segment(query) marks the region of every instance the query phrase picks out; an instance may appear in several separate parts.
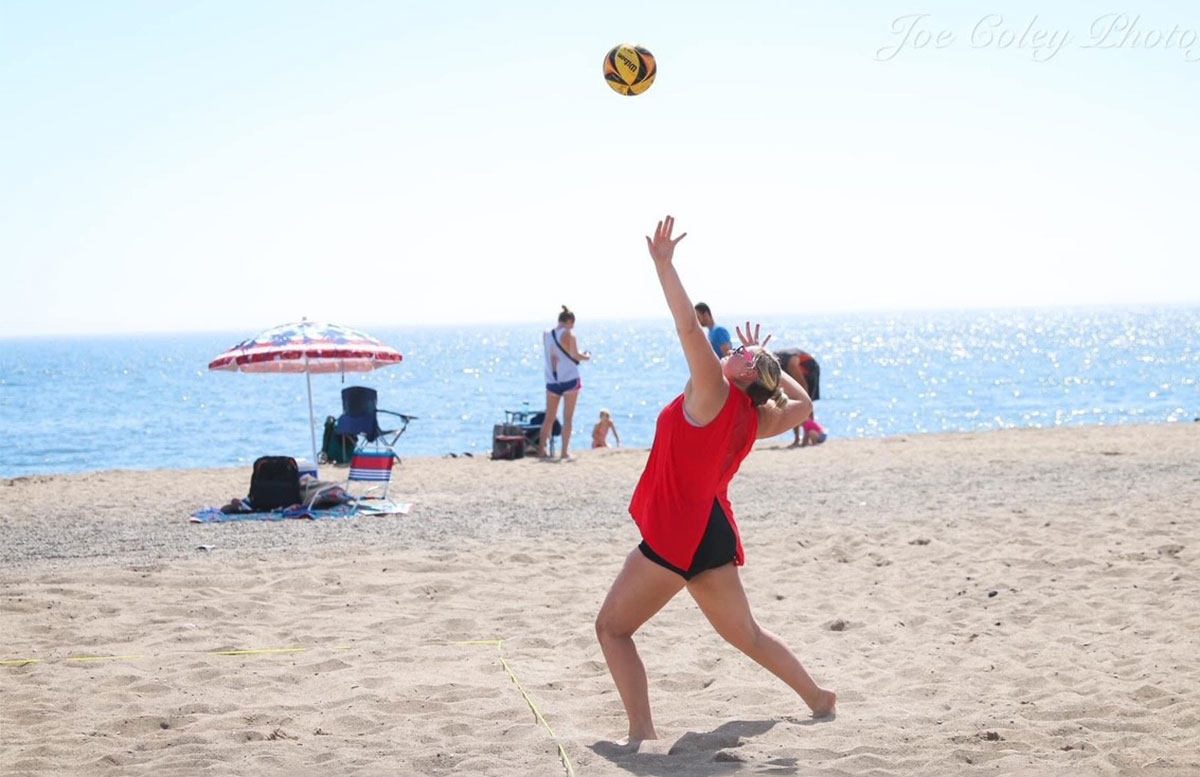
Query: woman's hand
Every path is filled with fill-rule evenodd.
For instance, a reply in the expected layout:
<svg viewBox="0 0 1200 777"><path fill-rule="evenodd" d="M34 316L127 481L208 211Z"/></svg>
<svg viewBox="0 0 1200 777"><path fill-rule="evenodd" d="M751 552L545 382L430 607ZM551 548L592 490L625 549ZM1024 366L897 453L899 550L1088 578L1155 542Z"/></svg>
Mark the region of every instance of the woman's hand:
<svg viewBox="0 0 1200 777"><path fill-rule="evenodd" d="M769 334L764 341L760 344L758 339L760 335L760 324L754 324L751 331L751 322L747 321L745 325L745 329L744 334L741 327L735 327L736 332L743 346L758 346L764 349L771 338Z"/></svg>
<svg viewBox="0 0 1200 777"><path fill-rule="evenodd" d="M663 221L659 221L652 240L648 235L646 238L649 251L656 264L666 264L671 262L675 246L685 237L687 233L682 234L677 238L672 239L671 234L673 230L674 218L668 214Z"/></svg>

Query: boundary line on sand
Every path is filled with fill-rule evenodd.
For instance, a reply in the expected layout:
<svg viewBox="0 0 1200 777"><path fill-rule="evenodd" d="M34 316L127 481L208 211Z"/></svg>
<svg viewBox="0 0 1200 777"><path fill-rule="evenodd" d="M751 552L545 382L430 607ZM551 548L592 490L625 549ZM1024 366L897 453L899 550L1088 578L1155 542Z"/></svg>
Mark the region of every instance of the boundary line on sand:
<svg viewBox="0 0 1200 777"><path fill-rule="evenodd" d="M463 647L492 646L496 648L500 663L533 713L536 721L546 729L556 746L563 767L568 777L576 777L576 772L563 744L518 678L503 653L503 639L449 642L450 645ZM45 663L84 663L114 661L133 661L156 656L140 654L121 655L89 655L60 658L24 658L0 659L0 667L21 667ZM240 657L278 655L303 653L319 648L297 647L281 648L208 650L204 651L178 651L182 653ZM335 646L329 649L341 651L352 650L347 646Z"/></svg>
<svg viewBox="0 0 1200 777"><path fill-rule="evenodd" d="M451 645L464 647L477 646L496 646L500 662L534 714L536 720L548 731L558 750L559 756L566 773L570 777L576 777L575 771L564 746L532 699L522 685L504 656L502 648L504 640L481 640L450 642Z"/></svg>
<svg viewBox="0 0 1200 777"><path fill-rule="evenodd" d="M72 656L61 658L17 658L0 660L0 667L19 667L44 663L71 663L117 661L130 661L157 657L162 654L153 655L141 654L130 654L126 655L94 655ZM297 647L286 648L207 650L189 651L171 651L167 654L176 655L185 654L198 655L245 656L291 654L307 652L319 648ZM331 648L321 648L342 651L353 649L346 646L335 646Z"/></svg>

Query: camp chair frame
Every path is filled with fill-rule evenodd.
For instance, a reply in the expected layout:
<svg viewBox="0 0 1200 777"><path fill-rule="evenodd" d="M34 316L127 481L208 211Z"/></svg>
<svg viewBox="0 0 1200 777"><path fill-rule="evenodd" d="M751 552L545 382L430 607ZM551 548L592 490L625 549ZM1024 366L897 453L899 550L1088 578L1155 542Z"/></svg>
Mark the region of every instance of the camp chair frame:
<svg viewBox="0 0 1200 777"><path fill-rule="evenodd" d="M526 402L526 407L521 410L505 410L506 424L520 427L525 437L525 455L536 454L539 449L542 423L545 417L545 412L531 410ZM550 439L548 445L548 452L551 457L555 455L555 438L560 437L562 432L562 426L556 417L552 426Z"/></svg>
<svg viewBox="0 0 1200 777"><path fill-rule="evenodd" d="M385 431L381 430L378 440L381 440L386 447L393 448L400 436L402 436L410 422L418 417L406 414L385 410L377 409L377 413L392 415L400 419L401 425L399 429L390 431ZM389 434L393 435L389 440L385 437Z"/></svg>
<svg viewBox="0 0 1200 777"><path fill-rule="evenodd" d="M538 411L531 414L527 423L523 426L527 440L527 452L531 447L535 451L539 449L540 445L541 430L545 417L545 411ZM555 440L562 435L562 423L555 417L551 429L550 438L548 442L548 455L552 457L555 455Z"/></svg>
<svg viewBox="0 0 1200 777"><path fill-rule="evenodd" d="M346 441L352 438L356 440L355 446L351 452L351 457L354 451L358 450L358 446L366 443L382 445L390 449L394 447L400 436L404 434L410 422L419 418L415 416L380 409L376 409L376 413L396 416L401 422L400 428L396 430L380 430L374 442L367 440L365 433L341 433L337 431L336 421L333 427L332 433L341 438L342 456L345 456ZM332 460L325 450L325 444L323 439L322 451L323 460L328 462Z"/></svg>

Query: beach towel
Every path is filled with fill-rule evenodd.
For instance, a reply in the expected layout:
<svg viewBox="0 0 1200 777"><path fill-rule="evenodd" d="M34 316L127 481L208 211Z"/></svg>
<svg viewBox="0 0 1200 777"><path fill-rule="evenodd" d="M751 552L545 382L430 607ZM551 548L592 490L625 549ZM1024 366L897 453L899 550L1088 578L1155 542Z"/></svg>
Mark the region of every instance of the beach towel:
<svg viewBox="0 0 1200 777"><path fill-rule="evenodd" d="M254 521L279 521L293 519L304 519L313 520L350 518L366 515L407 515L411 509L412 503L395 503L382 501L377 504L345 504L323 509L309 508L299 505L277 510L257 512L227 513L216 507L206 507L196 511L187 519L192 523L216 523Z"/></svg>

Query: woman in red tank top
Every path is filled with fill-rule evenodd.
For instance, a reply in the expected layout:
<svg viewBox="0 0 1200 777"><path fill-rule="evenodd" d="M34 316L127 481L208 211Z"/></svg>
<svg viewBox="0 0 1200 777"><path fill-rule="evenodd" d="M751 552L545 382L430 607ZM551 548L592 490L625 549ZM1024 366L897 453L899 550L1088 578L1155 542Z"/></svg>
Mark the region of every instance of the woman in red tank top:
<svg viewBox="0 0 1200 777"><path fill-rule="evenodd" d="M674 219L669 215L646 240L691 373L682 393L660 413L649 458L629 506L644 541L629 556L609 591L595 622L596 632L629 720L630 741L657 739L651 715L645 670L632 638L634 633L685 587L717 633L788 684L818 718L832 714L837 696L817 685L792 651L776 636L760 627L753 617L737 571L745 557L726 488L756 439L776 436L802 423L813 409L810 399L758 340L759 326L736 330L743 345L719 361L707 338L673 264L674 247L685 235L672 238Z"/></svg>

